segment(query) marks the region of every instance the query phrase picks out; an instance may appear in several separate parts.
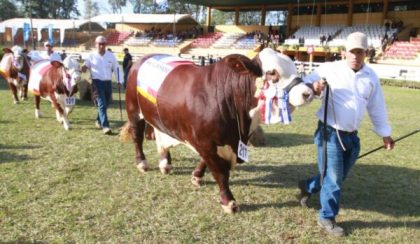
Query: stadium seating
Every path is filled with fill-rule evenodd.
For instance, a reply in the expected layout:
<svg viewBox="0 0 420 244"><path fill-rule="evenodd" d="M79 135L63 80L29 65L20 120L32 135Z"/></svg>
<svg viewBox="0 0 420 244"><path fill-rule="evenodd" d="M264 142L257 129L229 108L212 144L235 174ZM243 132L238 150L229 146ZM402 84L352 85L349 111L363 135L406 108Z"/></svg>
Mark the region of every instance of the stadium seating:
<svg viewBox="0 0 420 244"><path fill-rule="evenodd" d="M150 37L129 37L125 42L126 45L133 46L148 46L151 42L152 38Z"/></svg>
<svg viewBox="0 0 420 244"><path fill-rule="evenodd" d="M128 38L131 34L130 32L122 32L114 31L116 32L111 32L107 37L107 41L108 45L118 45L120 44Z"/></svg>
<svg viewBox="0 0 420 244"><path fill-rule="evenodd" d="M234 45L235 48L240 49L251 49L255 48L259 44L255 39L253 36L247 35L238 40Z"/></svg>
<svg viewBox="0 0 420 244"><path fill-rule="evenodd" d="M292 45L299 44L299 38L304 38L304 46L317 46L321 45L320 40L320 35L323 34L327 37L329 34L333 39L326 45L331 46L344 46L348 35L353 32L359 31L365 33L368 38L368 44L373 47L376 48L380 47L382 39L386 33L388 36L390 39L393 34L398 32L397 28L393 29L391 28L387 33L386 31L386 27L383 25L368 24L370 25L356 25L350 26L336 25L314 26L303 26L296 31L293 35L293 38L289 38L285 40L285 44Z"/></svg>
<svg viewBox="0 0 420 244"><path fill-rule="evenodd" d="M341 25L331 25L317 26L313 26L305 25L298 29L294 34L294 38L289 38L285 40L285 44L291 45L298 44L299 44L298 40L300 39L298 38L304 38L305 42L304 43L305 46L317 46L321 45L320 40L320 35L325 35L325 37L331 36L332 37L333 37L340 32L339 31L345 26Z"/></svg>
<svg viewBox="0 0 420 244"><path fill-rule="evenodd" d="M224 34L220 32L215 32L213 33L208 33L200 36L194 40L191 44L192 47L195 48L208 48L218 39Z"/></svg>
<svg viewBox="0 0 420 244"><path fill-rule="evenodd" d="M244 36L244 34L242 33L224 33L221 37L214 42L212 46L214 48L231 48L234 43L238 41L238 39Z"/></svg>
<svg viewBox="0 0 420 244"><path fill-rule="evenodd" d="M411 42L403 41L398 41L393 43L390 47L385 53L384 57L387 59L396 59L413 60L417 58L417 56L420 52L420 41L409 41Z"/></svg>

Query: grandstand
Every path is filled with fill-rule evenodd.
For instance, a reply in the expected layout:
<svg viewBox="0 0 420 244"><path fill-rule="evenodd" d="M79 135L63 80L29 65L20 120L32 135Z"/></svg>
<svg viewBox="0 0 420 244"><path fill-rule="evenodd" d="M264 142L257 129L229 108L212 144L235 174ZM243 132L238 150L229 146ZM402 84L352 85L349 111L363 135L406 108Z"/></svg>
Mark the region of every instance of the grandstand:
<svg viewBox="0 0 420 244"><path fill-rule="evenodd" d="M189 15L172 14L156 15L130 14L115 14L95 16L89 25L102 26L102 22L112 23L112 28L89 30L87 21L64 20L65 22L55 22L60 20L37 20L34 25L40 29L35 36L37 45L48 39L47 23L52 23L58 28L53 32L56 44L71 53L87 52L93 48L93 40L99 33L107 36L110 48L121 58L122 49L127 46L134 56L140 56L153 52L161 52L188 57L209 56L220 57L233 53L239 53L253 57L263 46L269 46L281 51L300 62L329 60L339 55L344 45L346 36L353 31L362 31L368 35L369 45L377 51L374 60L379 63L392 64L420 65L419 59L418 38L409 39L410 35L416 37L420 22L417 17L420 13L420 3L412 0L358 1L351 1L340 0L331 4L327 1L309 1L301 0L298 5L295 1L285 0L274 1L264 0L259 1L245 0L243 1L207 1L184 1L184 2L204 4L210 7L205 25L201 25ZM284 42L279 43L277 31L275 41L265 39L275 34L269 34L269 27L265 24L267 20L265 16L267 11L283 11L288 13L283 28L272 26L285 36ZM0 22L0 30L5 29L1 41L4 45L23 44L23 34L21 26L28 19L19 19L13 27L19 27L13 39L11 27L6 23L10 20ZM261 9L261 24L240 24L240 13L249 9L245 4L252 4L254 10ZM223 11L231 11L235 15L233 25L215 24L211 22L211 9L219 9ZM64 23L65 31L62 36L58 23ZM325 41L321 41L320 36L325 36ZM262 33L262 37L257 37L256 33Z"/></svg>

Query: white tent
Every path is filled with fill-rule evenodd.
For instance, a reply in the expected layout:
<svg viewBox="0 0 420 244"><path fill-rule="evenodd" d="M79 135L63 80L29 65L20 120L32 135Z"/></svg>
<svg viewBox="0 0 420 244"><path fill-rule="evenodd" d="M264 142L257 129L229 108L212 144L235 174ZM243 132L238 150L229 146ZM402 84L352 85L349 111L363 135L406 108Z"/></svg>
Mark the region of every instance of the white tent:
<svg viewBox="0 0 420 244"><path fill-rule="evenodd" d="M51 28L56 29L60 29L60 42L62 43L64 39L65 29L77 29L82 25L90 22L89 20L85 20L63 19L38 19L34 18L32 21L32 28L37 29L39 41L41 37L41 30ZM4 32L6 28L11 28L12 30L16 30L23 27L24 23L31 25L31 19L27 18L15 18L9 19L4 21L0 23L0 33ZM17 31L12 31L12 38L13 38Z"/></svg>

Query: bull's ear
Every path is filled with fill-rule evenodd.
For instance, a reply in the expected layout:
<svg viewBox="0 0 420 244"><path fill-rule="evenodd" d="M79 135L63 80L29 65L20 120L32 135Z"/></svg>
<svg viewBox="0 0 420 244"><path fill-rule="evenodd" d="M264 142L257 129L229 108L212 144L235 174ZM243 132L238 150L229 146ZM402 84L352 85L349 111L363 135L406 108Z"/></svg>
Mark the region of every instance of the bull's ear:
<svg viewBox="0 0 420 244"><path fill-rule="evenodd" d="M225 61L229 67L233 69L236 72L240 74L249 74L250 72L243 60L239 57L235 56L236 57L227 57Z"/></svg>

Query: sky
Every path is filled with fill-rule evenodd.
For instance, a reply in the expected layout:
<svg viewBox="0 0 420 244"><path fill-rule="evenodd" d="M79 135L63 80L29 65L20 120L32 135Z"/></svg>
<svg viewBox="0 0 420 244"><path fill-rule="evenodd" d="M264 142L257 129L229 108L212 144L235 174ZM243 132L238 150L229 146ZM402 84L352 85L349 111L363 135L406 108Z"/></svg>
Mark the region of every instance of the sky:
<svg viewBox="0 0 420 244"><path fill-rule="evenodd" d="M97 2L100 8L100 13L103 14L111 14L112 12L110 5L109 5L107 0L100 0L102 1L97 0L95 1L95 0L91 2ZM84 13L84 0L78 0L77 2L79 11L81 15L81 16L78 18L83 19ZM127 6L122 9L122 13L133 13L132 10L132 6L130 2L131 1L127 1ZM160 3L167 0L156 0L157 3Z"/></svg>

